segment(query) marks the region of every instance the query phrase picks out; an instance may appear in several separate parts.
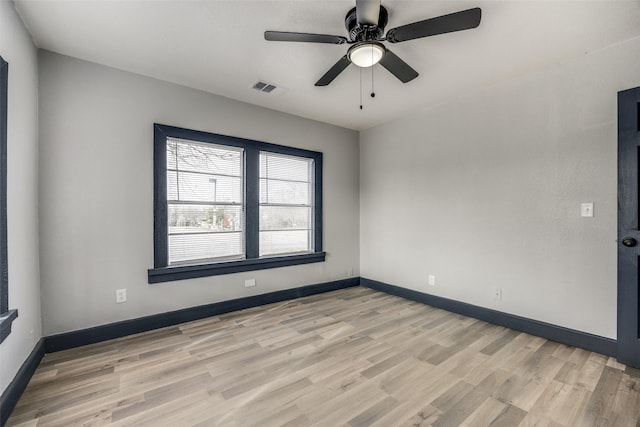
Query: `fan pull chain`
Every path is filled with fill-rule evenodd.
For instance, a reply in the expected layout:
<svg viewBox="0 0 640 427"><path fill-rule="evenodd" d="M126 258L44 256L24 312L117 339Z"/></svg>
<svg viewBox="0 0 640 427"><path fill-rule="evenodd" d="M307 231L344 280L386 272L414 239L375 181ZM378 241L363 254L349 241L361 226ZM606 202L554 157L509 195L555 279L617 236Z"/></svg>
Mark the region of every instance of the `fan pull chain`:
<svg viewBox="0 0 640 427"><path fill-rule="evenodd" d="M363 68L359 67L360 75L360 110L364 109L363 108L362 101L362 69Z"/></svg>
<svg viewBox="0 0 640 427"><path fill-rule="evenodd" d="M370 96L373 98L375 97L374 86L374 69L373 71L374 66L372 64L371 69L371 92Z"/></svg>

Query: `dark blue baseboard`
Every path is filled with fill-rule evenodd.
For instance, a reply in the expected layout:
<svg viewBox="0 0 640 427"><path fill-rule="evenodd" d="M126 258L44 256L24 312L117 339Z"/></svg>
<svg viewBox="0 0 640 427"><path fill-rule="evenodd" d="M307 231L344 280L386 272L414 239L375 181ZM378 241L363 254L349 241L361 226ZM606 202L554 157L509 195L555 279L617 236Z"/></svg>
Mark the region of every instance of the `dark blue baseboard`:
<svg viewBox="0 0 640 427"><path fill-rule="evenodd" d="M194 307L114 323L45 337L45 352L49 353L86 345L169 326L230 312L312 295L360 285L358 277L279 291Z"/></svg>
<svg viewBox="0 0 640 427"><path fill-rule="evenodd" d="M581 348L609 356L615 357L617 352L617 344L616 340L595 335L547 323L510 314L469 304L400 287L364 278L359 280L362 286L414 301L422 303L452 312L541 337L568 345Z"/></svg>
<svg viewBox="0 0 640 427"><path fill-rule="evenodd" d="M11 383L7 387L0 398L0 426L4 426L14 408L34 373L45 353L44 337L38 341L38 342L19 370Z"/></svg>

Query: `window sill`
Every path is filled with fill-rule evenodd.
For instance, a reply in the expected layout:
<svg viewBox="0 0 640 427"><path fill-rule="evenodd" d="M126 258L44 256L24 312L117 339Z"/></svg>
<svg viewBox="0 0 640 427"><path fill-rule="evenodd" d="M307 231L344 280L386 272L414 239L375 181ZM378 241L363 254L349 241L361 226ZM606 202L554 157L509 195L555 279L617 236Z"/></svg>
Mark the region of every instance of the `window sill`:
<svg viewBox="0 0 640 427"><path fill-rule="evenodd" d="M0 342L1 344L10 333L11 331L11 325L13 321L18 317L18 312L15 308L14 310L9 310L3 314L0 318Z"/></svg>
<svg viewBox="0 0 640 427"><path fill-rule="evenodd" d="M297 265L320 262L325 262L326 252L318 252L314 253L286 256L243 260L208 264L181 266L154 268L148 270L148 283L152 284L171 281L227 274Z"/></svg>

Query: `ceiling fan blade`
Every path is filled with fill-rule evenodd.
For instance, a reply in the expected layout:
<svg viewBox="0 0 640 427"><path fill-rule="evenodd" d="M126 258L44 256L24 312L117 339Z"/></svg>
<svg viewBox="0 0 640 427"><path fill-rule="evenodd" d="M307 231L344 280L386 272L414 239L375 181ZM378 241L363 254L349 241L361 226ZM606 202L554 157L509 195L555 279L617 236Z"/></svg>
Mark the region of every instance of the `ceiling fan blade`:
<svg viewBox="0 0 640 427"><path fill-rule="evenodd" d="M315 84L315 86L326 86L332 82L350 63L350 61L346 54L324 74Z"/></svg>
<svg viewBox="0 0 640 427"><path fill-rule="evenodd" d="M481 8L470 9L421 21L391 29L387 33L386 37L389 42L396 43L414 39L458 31L475 28L480 24L481 18Z"/></svg>
<svg viewBox="0 0 640 427"><path fill-rule="evenodd" d="M357 22L362 25L378 25L379 18L380 12L380 0L356 0L356 12Z"/></svg>
<svg viewBox="0 0 640 427"><path fill-rule="evenodd" d="M387 49L386 52L380 61L380 64L390 72L401 81L404 83L411 81L419 75L417 71L416 71L391 51Z"/></svg>
<svg viewBox="0 0 640 427"><path fill-rule="evenodd" d="M345 37L339 36L319 34L302 33L294 32L265 31L264 36L265 40L270 41L306 42L314 43L343 44L348 41Z"/></svg>

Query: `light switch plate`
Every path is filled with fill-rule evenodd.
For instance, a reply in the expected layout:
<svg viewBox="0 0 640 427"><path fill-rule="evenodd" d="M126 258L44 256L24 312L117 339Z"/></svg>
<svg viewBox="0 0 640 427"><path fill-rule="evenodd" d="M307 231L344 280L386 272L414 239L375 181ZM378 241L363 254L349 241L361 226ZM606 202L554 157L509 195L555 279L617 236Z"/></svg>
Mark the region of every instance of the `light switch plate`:
<svg viewBox="0 0 640 427"><path fill-rule="evenodd" d="M593 211L593 203L591 202L589 203L582 203L581 206L581 216L584 217L592 217L594 216Z"/></svg>

